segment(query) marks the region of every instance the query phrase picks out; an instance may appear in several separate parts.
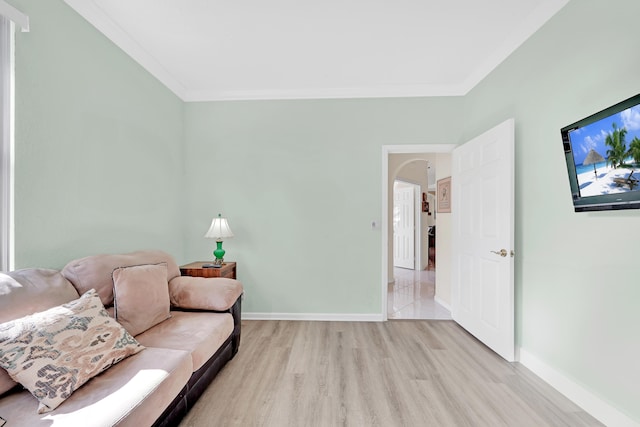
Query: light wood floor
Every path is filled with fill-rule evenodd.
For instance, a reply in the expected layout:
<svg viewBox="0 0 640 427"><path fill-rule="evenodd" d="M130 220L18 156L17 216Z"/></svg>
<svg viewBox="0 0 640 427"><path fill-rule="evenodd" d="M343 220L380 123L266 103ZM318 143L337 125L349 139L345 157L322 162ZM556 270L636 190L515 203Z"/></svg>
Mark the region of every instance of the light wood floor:
<svg viewBox="0 0 640 427"><path fill-rule="evenodd" d="M181 427L194 426L411 426L601 426L598 422L519 364L505 362L451 320L422 320L418 321L392 321L381 323L355 322L253 321L242 321L242 340L239 353L221 372L183 421Z"/></svg>

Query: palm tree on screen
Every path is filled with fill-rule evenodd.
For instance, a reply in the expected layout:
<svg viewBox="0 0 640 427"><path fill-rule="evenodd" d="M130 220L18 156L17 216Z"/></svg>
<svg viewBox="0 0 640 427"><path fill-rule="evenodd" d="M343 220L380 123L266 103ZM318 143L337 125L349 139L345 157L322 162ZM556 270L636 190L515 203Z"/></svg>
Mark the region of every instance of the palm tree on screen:
<svg viewBox="0 0 640 427"><path fill-rule="evenodd" d="M640 164L640 140L638 137L634 137L634 139L630 142L630 146L628 154L633 157L634 160L636 164Z"/></svg>
<svg viewBox="0 0 640 427"><path fill-rule="evenodd" d="M618 128L616 123L612 123L613 131L606 136L605 144L611 148L606 152L608 161L615 168L622 165L627 154L626 143L625 139L627 132L626 128Z"/></svg>

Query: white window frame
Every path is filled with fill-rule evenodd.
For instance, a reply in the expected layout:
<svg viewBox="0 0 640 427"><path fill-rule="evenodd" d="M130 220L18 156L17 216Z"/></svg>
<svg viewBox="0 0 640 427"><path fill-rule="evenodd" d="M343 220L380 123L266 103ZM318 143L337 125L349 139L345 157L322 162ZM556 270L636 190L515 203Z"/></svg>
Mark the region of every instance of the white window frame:
<svg viewBox="0 0 640 427"><path fill-rule="evenodd" d="M14 139L15 109L14 72L15 58L14 54L15 42L14 35L16 25L24 32L29 32L29 17L5 1L0 0L0 271L14 270Z"/></svg>
<svg viewBox="0 0 640 427"><path fill-rule="evenodd" d="M13 193L14 173L14 83L14 24L10 19L4 16L0 16L0 105L1 109L0 126L0 234L0 270L5 271L12 270L14 266L14 197Z"/></svg>

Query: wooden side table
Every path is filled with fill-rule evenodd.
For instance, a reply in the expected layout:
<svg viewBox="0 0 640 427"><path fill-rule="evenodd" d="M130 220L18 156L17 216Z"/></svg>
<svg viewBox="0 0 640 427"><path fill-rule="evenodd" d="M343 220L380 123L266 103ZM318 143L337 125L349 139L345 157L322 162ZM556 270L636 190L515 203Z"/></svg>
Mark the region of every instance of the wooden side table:
<svg viewBox="0 0 640 427"><path fill-rule="evenodd" d="M236 279L236 262L225 262L220 268L208 267L203 267L204 264L211 264L211 261L205 262L197 261L179 267L182 276L205 277L209 278L214 277L221 277L225 278Z"/></svg>

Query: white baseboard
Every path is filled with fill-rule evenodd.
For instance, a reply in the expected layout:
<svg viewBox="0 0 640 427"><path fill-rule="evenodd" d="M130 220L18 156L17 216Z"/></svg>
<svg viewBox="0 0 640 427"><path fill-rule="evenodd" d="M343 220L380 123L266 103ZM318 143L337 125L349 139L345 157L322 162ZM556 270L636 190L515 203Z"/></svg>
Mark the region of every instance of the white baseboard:
<svg viewBox="0 0 640 427"><path fill-rule="evenodd" d="M538 359L520 347L520 363L526 367L561 393L591 415L607 426L626 427L639 427L640 423L633 420L606 402L583 387L548 365Z"/></svg>
<svg viewBox="0 0 640 427"><path fill-rule="evenodd" d="M341 321L364 322L379 322L383 321L383 315L378 313L372 314L346 314L338 313L334 314L316 313L271 313L249 312L242 312L242 320L290 320L313 321Z"/></svg>

